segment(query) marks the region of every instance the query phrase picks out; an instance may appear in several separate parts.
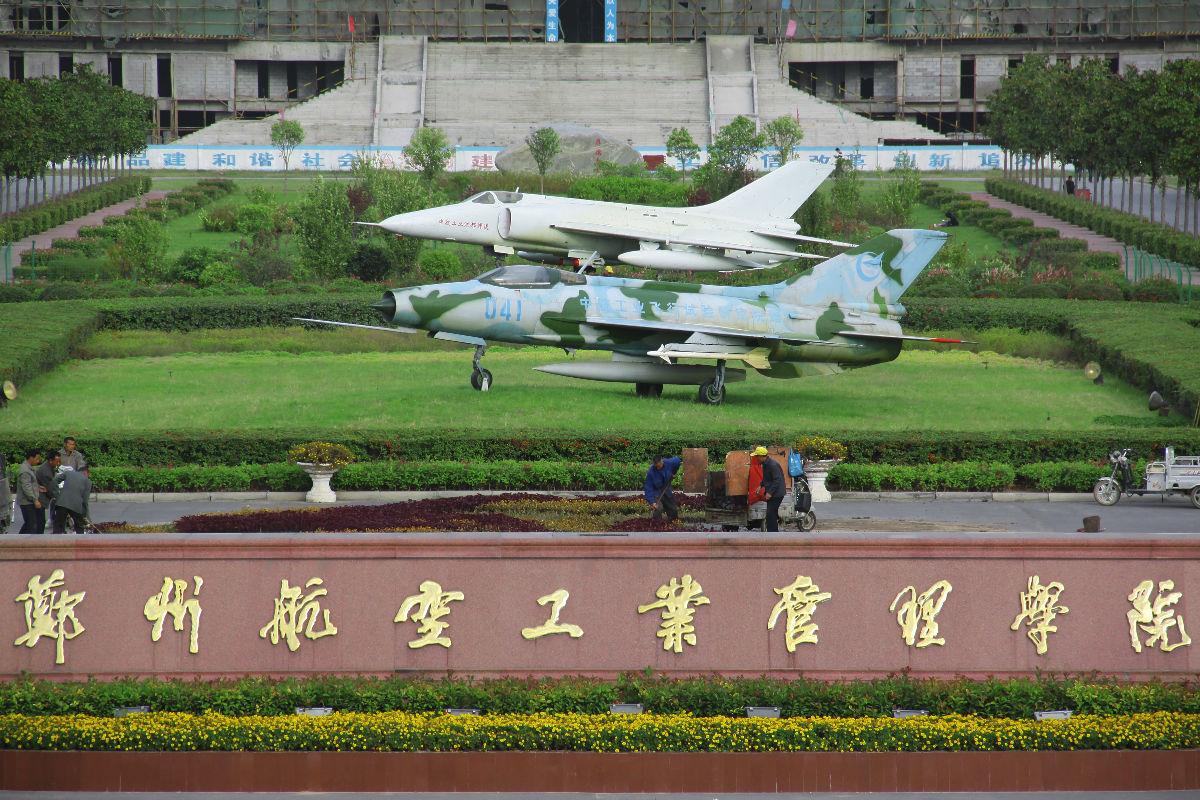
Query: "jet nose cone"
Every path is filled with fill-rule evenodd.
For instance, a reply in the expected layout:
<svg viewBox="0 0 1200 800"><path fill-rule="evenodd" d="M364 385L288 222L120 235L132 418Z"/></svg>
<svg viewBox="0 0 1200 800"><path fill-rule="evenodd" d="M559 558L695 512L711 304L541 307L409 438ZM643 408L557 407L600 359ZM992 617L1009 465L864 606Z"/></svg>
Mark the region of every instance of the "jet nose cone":
<svg viewBox="0 0 1200 800"><path fill-rule="evenodd" d="M393 322L396 312L397 307L395 298L392 292L386 292L379 300L371 304L371 307L377 310L384 322Z"/></svg>

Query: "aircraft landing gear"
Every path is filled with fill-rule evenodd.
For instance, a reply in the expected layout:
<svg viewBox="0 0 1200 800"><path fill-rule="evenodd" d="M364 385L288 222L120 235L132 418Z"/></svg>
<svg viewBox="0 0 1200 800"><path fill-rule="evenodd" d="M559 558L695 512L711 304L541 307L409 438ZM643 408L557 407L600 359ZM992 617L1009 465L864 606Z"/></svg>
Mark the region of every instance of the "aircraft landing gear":
<svg viewBox="0 0 1200 800"><path fill-rule="evenodd" d="M661 397L663 390L663 384L645 383L635 383L635 390L636 396L640 398L656 398Z"/></svg>
<svg viewBox="0 0 1200 800"><path fill-rule="evenodd" d="M471 385L475 390L485 392L489 390L492 384L493 377L490 371L481 367L480 361L486 350L486 345L480 345L475 348L473 360L473 370L471 378Z"/></svg>
<svg viewBox="0 0 1200 800"><path fill-rule="evenodd" d="M701 404L717 405L721 404L725 397L725 370L726 362L719 359L713 381L704 383L699 387L698 400Z"/></svg>

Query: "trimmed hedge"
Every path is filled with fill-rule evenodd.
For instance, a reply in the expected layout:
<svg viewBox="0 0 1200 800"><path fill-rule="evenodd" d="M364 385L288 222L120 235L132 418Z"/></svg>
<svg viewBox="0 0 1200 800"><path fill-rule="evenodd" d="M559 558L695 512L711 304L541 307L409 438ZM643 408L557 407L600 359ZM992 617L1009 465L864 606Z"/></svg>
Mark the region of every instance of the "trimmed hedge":
<svg viewBox="0 0 1200 800"><path fill-rule="evenodd" d="M679 452L686 447L708 447L711 457L746 446L744 437L734 433L722 434L613 436L604 434L577 435L548 431L526 437L497 437L473 431L451 430L411 431L365 430L347 433L323 432L324 439L350 447L358 462L448 462L474 464L485 454L488 462L563 462L600 469L610 462L645 466L657 452ZM1052 433L994 433L827 431L829 435L847 445L849 462L873 464L930 464L944 462L998 462L1016 467L1037 462L1098 460L1119 447L1131 447L1142 458L1161 458L1163 446L1174 445L1179 452L1200 452L1200 430L1188 428L1143 428L1139 429ZM238 432L217 431L209 433L117 434L87 437L80 446L92 463L109 467L159 467L180 464L206 466L271 465L291 447L312 439L313 431ZM50 435L0 435L0 450L15 456L27 447L45 448L53 443ZM783 444L793 440L797 431L780 430L759 438ZM362 477L367 489L377 478L381 483L391 479L382 473ZM143 480L125 472L128 480ZM353 469L371 469L360 464Z"/></svg>
<svg viewBox="0 0 1200 800"><path fill-rule="evenodd" d="M901 677L838 683L808 679L738 678L673 679L629 673L611 681L589 678L497 679L472 680L452 677L436 680L399 676L373 678L325 676L278 680L251 678L210 682L145 679L75 682L20 679L0 684L0 714L56 715L73 714L107 716L117 707L145 705L155 712L217 713L227 715L291 715L296 707L331 707L339 711L369 713L400 710L413 713L438 712L446 708L478 708L486 714L547 713L605 714L612 702L642 703L650 713L741 717L746 706L777 706L785 717L891 717L893 707L928 709L932 714L975 714L983 717L1029 719L1037 709L1070 709L1082 714L1115 715L1156 712L1200 713L1200 694L1194 684L1097 682L1084 679L924 680Z"/></svg>
<svg viewBox="0 0 1200 800"><path fill-rule="evenodd" d="M988 719L970 716L922 717L903 719L856 718L834 719L697 718L684 715L558 715L544 714L483 716L389 712L377 714L335 714L321 718L304 716L238 717L168 713L134 714L120 719L82 716L34 717L19 715L0 716L0 738L8 748L24 750L123 751L277 751L366 750L406 752L491 751L688 752L819 751L956 751L1155 750L1188 749L1200 746L1200 715L1161 713L1111 717L1080 716L1054 722Z"/></svg>
<svg viewBox="0 0 1200 800"><path fill-rule="evenodd" d="M1017 474L1011 465L1001 463L958 462L911 466L847 463L838 464L829 472L829 481L836 488L853 491L900 490L908 491L1000 491L1013 485Z"/></svg>
<svg viewBox="0 0 1200 800"><path fill-rule="evenodd" d="M366 491L507 489L640 490L645 476L646 465L624 463L590 464L565 461L499 461L442 461L354 463L343 468L335 475L332 485L335 490ZM300 468L288 463L268 463L256 465L181 466L172 468L96 466L90 475L96 490L108 492L279 491L306 491L311 481Z"/></svg>
<svg viewBox="0 0 1200 800"><path fill-rule="evenodd" d="M149 191L151 183L150 176L132 176L112 180L104 184L86 188L65 196L48 201L30 209L0 217L0 244L19 241L95 211Z"/></svg>
<svg viewBox="0 0 1200 800"><path fill-rule="evenodd" d="M736 433L716 434L615 436L604 434L579 435L545 431L535 435L500 437L481 432L460 430L398 431L381 429L350 432L321 431L322 439L350 447L357 462L413 461L422 463L439 462L562 462L601 469L612 462L645 466L656 453L677 453L686 447L707 447L714 464L724 452L745 448L745 437ZM1105 458L1114 449L1131 447L1137 457L1161 459L1164 446L1174 445L1179 453L1200 452L1200 428L1124 428L1081 432L1010 432L988 433L920 431L902 432L824 431L848 447L848 462L863 464L932 464L944 462L999 462L1016 468L1027 464L1058 461L1089 462ZM244 464L275 464L291 447L312 440L314 431L219 431L200 433L122 433L82 438L79 446L92 464L110 467L156 467L176 465L233 466ZM46 448L57 441L53 435L8 435L0 435L0 450L17 460L24 447ZM799 431L781 429L758 439L783 444L794 441ZM366 475L367 489L375 478Z"/></svg>
<svg viewBox="0 0 1200 800"><path fill-rule="evenodd" d="M1140 217L1067 195L1062 192L1043 189L1018 181L989 176L984 182L987 193L1014 203L1034 209L1110 237L1130 246L1134 246L1184 264L1200 267L1200 238L1180 232L1168 226L1150 222Z"/></svg>

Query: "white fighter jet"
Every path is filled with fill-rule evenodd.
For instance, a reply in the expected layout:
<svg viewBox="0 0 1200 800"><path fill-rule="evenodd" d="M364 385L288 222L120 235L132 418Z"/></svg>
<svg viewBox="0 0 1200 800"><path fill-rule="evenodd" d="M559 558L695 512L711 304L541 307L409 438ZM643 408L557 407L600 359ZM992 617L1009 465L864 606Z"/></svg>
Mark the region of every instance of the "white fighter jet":
<svg viewBox="0 0 1200 800"><path fill-rule="evenodd" d="M527 261L573 267L602 264L607 260L655 270L730 271L767 267L789 259L806 258L822 260L828 257L796 251L801 242L816 242L851 248L852 244L802 235L792 216L830 174L834 166L797 161L786 164L717 202L697 207L655 207L502 191L483 191L459 203L392 216L374 225L401 236L481 245L498 258L514 254Z"/></svg>

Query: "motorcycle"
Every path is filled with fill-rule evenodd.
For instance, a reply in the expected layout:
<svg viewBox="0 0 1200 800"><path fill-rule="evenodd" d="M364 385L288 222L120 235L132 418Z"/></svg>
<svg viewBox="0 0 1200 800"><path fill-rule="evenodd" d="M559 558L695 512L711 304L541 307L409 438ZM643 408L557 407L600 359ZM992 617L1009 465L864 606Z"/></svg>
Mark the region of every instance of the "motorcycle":
<svg viewBox="0 0 1200 800"><path fill-rule="evenodd" d="M1103 506L1112 506L1118 503L1123 495L1133 496L1154 495L1165 497L1177 494L1187 495L1194 507L1200 509L1200 456L1176 456L1172 447L1166 447L1163 461L1150 462L1146 466L1144 482L1135 481L1130 460L1132 449L1124 449L1111 452L1108 458L1113 467L1110 476L1098 479L1093 488L1093 496L1097 503Z"/></svg>
<svg viewBox="0 0 1200 800"><path fill-rule="evenodd" d="M806 475L802 474L793 478L793 493L796 524L800 532L810 532L816 527L816 517L812 509L812 492Z"/></svg>

